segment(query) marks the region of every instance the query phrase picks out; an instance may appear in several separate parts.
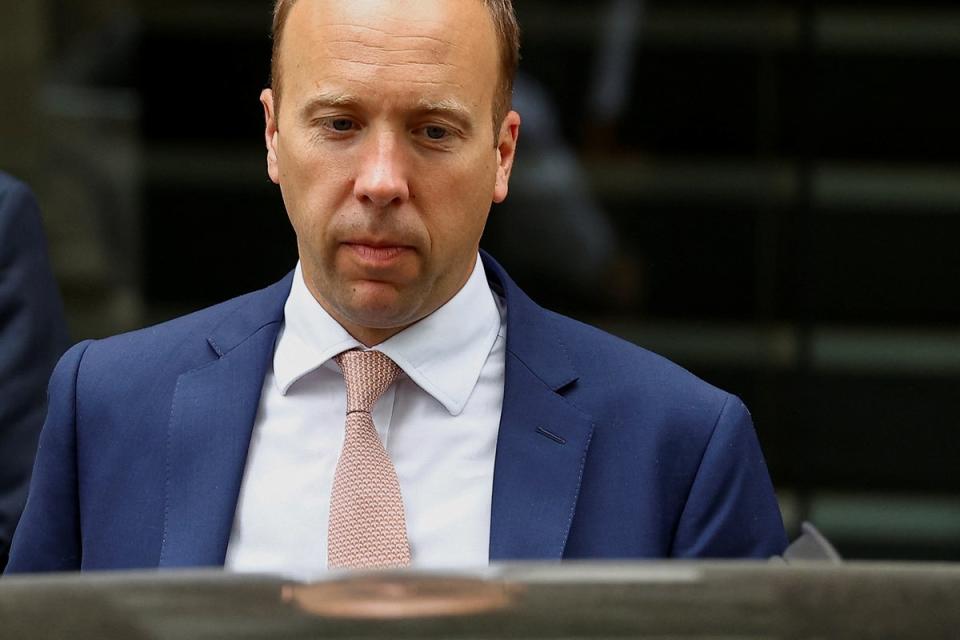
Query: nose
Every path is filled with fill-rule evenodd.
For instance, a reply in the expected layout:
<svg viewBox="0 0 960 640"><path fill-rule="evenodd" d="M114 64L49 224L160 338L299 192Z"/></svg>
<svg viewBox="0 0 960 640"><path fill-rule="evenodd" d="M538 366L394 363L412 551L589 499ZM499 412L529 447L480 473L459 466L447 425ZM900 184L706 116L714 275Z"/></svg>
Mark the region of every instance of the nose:
<svg viewBox="0 0 960 640"><path fill-rule="evenodd" d="M360 168L354 184L355 197L365 204L370 204L378 208L382 208L403 203L409 198L409 187L407 177L407 168L402 149L395 135L391 132L372 132L363 144Z"/></svg>

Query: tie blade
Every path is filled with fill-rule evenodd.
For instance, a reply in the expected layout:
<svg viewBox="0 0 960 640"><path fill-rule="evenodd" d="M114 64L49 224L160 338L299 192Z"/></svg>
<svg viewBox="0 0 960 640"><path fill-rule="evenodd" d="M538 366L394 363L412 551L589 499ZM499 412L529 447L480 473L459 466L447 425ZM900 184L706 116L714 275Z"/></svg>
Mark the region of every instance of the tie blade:
<svg viewBox="0 0 960 640"><path fill-rule="evenodd" d="M355 569L394 568L409 566L411 559L401 492L395 468L379 437L369 411L376 401L396 378L401 369L385 355L375 351L348 351L336 358L343 372L347 391L347 411L344 443L337 465L331 497L328 530L328 567Z"/></svg>

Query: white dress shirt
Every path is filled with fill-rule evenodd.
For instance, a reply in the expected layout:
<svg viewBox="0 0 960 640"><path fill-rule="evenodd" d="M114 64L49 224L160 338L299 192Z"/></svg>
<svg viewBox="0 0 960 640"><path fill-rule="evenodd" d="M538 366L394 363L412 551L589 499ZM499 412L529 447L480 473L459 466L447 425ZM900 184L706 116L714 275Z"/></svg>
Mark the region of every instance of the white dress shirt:
<svg viewBox="0 0 960 640"><path fill-rule="evenodd" d="M490 289L479 257L469 281L450 301L430 315L375 347L393 359L404 372L373 407L373 420L397 471L404 503L413 566L434 568L483 566L488 563L493 471L504 384L505 310ZM298 264L284 312L284 324L277 338L272 369L265 378L226 559L226 569L237 571L277 572L305 579L326 569L329 504L335 468L344 439L345 384L333 357L344 350L363 347L317 303L307 289Z"/></svg>

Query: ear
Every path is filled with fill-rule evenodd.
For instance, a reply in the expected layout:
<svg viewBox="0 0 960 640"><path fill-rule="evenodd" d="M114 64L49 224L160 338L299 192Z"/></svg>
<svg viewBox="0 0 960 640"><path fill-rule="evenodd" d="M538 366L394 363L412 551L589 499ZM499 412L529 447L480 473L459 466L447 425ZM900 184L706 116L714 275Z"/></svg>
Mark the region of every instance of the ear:
<svg viewBox="0 0 960 640"><path fill-rule="evenodd" d="M502 122L497 143L497 160L498 164L493 198L493 202L500 203L507 197L509 180L515 156L521 121L519 114L514 111L510 111Z"/></svg>
<svg viewBox="0 0 960 640"><path fill-rule="evenodd" d="M279 184L279 173L277 147L278 147L278 126L273 95L272 90L268 88L263 90L260 96L260 100L264 110L265 126L265 140L267 151L267 169L269 177L274 183Z"/></svg>

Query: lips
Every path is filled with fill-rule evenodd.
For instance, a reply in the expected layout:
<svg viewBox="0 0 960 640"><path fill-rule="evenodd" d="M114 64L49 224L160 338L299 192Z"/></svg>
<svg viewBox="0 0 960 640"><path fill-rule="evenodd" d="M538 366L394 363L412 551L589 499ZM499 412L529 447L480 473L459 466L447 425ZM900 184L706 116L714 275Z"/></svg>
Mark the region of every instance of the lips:
<svg viewBox="0 0 960 640"><path fill-rule="evenodd" d="M408 246L394 244L387 242L368 240L360 240L358 241L344 242L343 246L350 250L352 254L364 262L373 264L382 265L388 264L396 260L412 249Z"/></svg>

